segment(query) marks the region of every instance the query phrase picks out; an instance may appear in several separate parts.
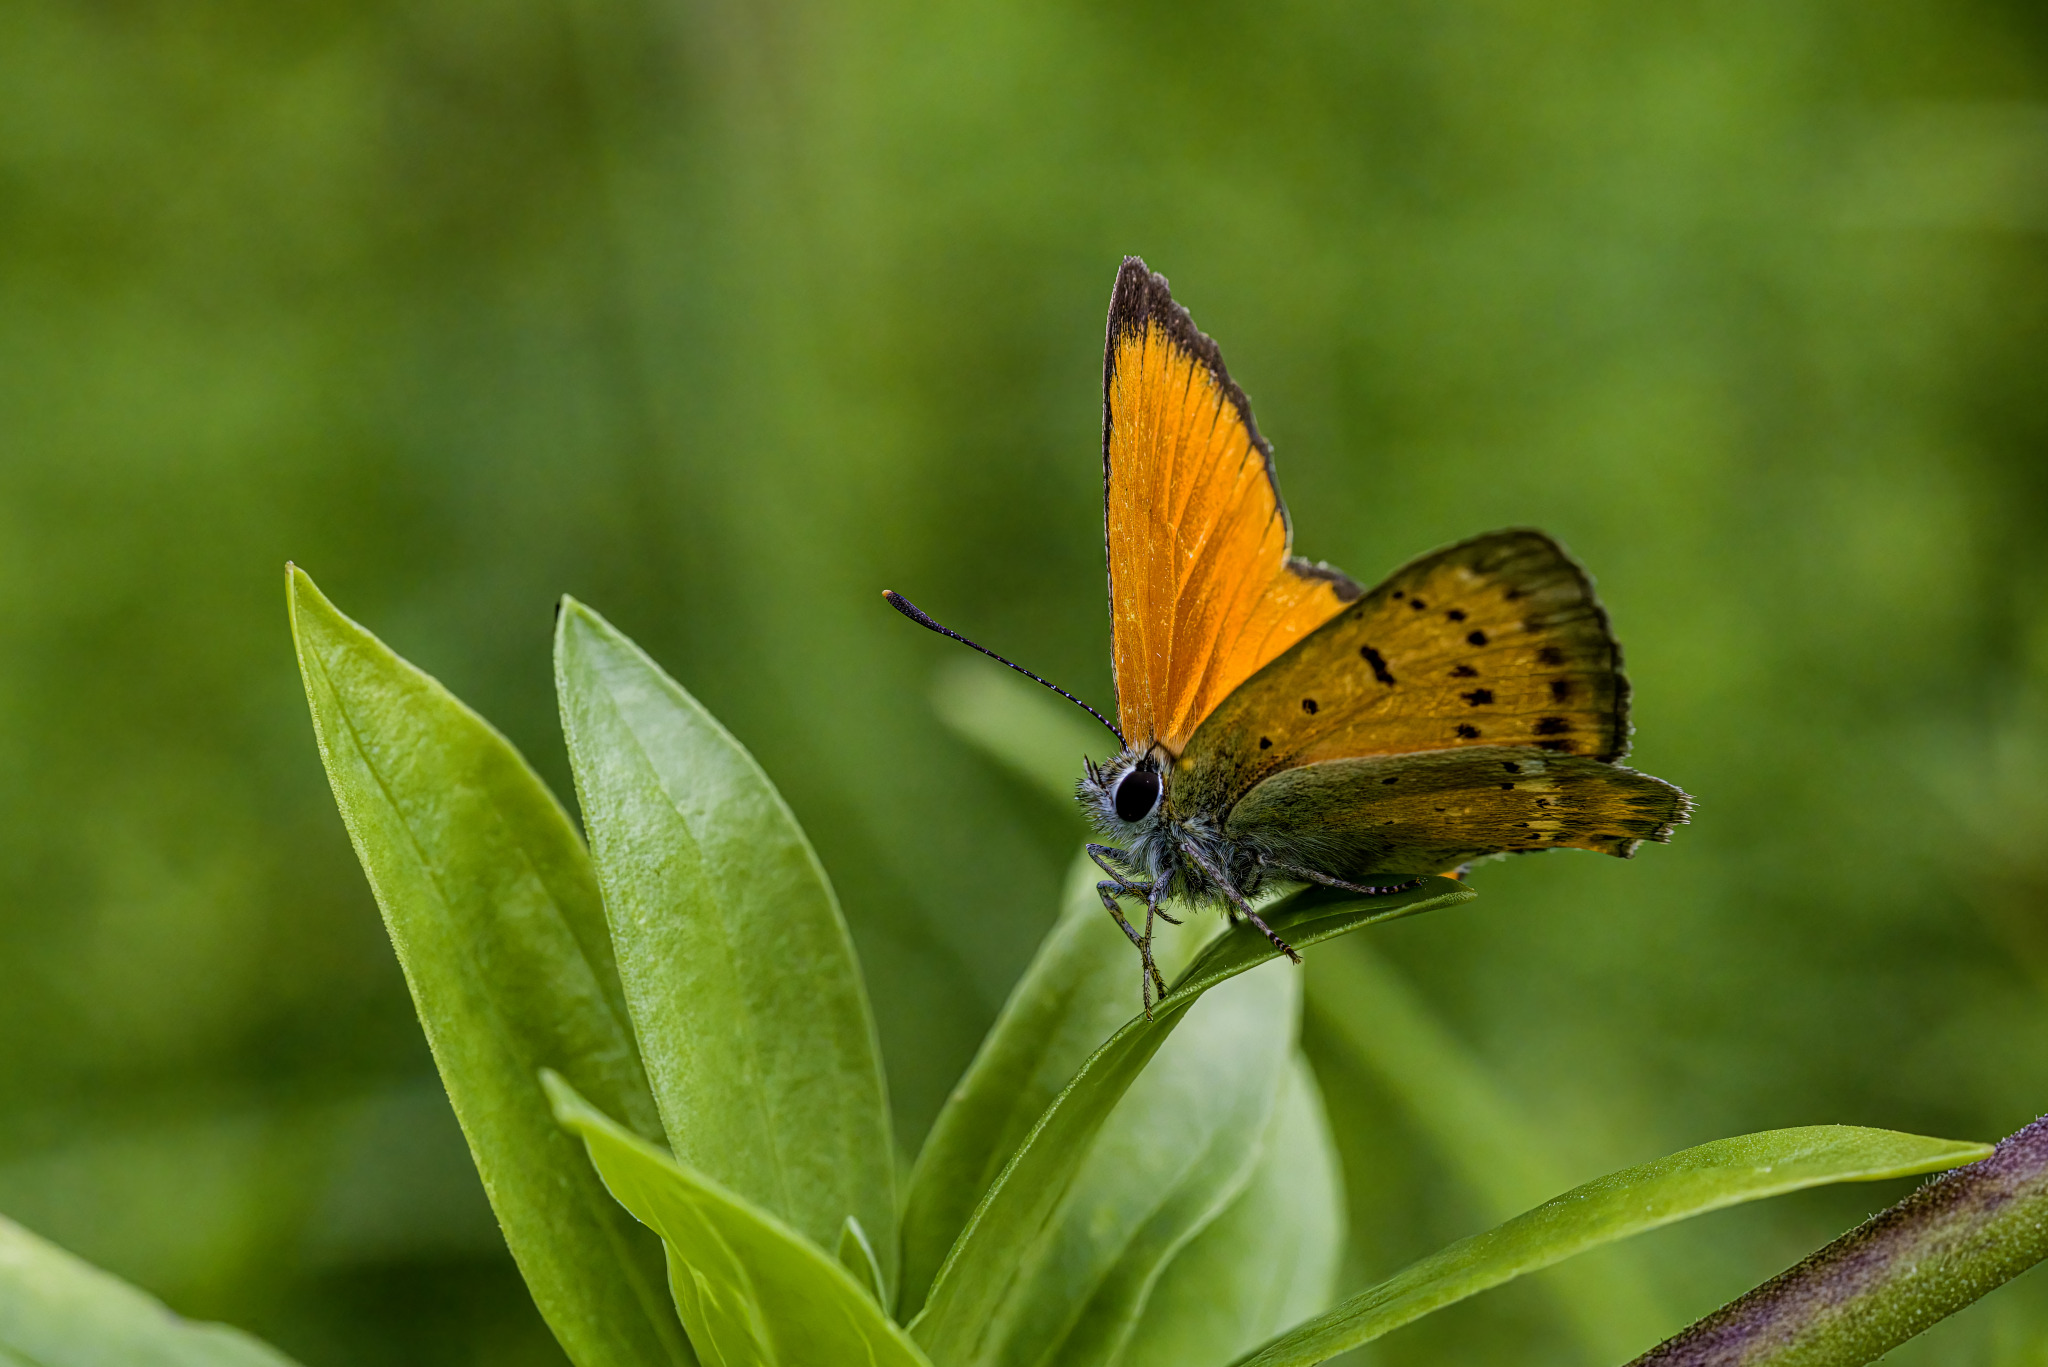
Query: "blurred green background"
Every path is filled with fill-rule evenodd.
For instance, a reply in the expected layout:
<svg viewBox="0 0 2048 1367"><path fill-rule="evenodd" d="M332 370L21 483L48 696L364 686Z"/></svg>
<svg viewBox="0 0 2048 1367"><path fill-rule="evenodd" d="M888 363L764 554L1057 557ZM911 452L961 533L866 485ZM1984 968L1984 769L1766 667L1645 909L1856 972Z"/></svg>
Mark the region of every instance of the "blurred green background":
<svg viewBox="0 0 2048 1367"><path fill-rule="evenodd" d="M1596 0L1228 4L300 3L12 0L0 25L0 1210L170 1300L268 1335L309 1364L558 1363L491 1226L316 760L282 612L284 560L503 727L566 794L547 655L553 597L571 590L637 637L756 751L811 832L842 895L875 994L903 1143L913 1146L1053 912L1073 818L939 723L932 691L953 650L885 610L884 586L1103 704L1109 700L1097 456L1103 307L1121 253L1141 252L1221 343L1276 449L1302 552L1369 580L1434 545L1509 523L1552 530L1599 576L1636 683L1637 762L1698 796L1697 823L1632 863L1565 854L1481 869L1477 905L1378 931L1350 965L1377 974L1525 1127L1536 1170L1565 1184L1718 1135L1821 1120L1995 1138L2048 1104L2048 13L1987 0L1762 0L1651 6ZM1577 1329L1540 1276L1384 1341L1362 1361L1592 1363L1648 1344L1903 1193L1897 1186L1814 1193L1664 1231L1610 1258L1619 1345ZM1389 1077L1340 1044L1343 994L1318 988L1310 1041L1348 1149L1357 1284L1504 1214ZM1903 1353L1900 1362L2048 1363L2048 1281L2025 1277Z"/></svg>

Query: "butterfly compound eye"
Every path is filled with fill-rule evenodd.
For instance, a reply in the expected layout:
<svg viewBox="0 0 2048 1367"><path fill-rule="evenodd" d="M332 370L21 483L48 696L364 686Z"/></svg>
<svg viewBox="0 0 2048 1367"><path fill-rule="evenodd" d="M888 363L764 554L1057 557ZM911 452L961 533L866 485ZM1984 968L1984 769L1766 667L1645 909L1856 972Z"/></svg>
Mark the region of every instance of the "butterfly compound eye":
<svg viewBox="0 0 2048 1367"><path fill-rule="evenodd" d="M1130 823L1138 822L1151 813L1157 804L1161 791L1160 775L1147 769L1135 769L1125 775L1119 783L1114 796L1114 807L1119 820Z"/></svg>

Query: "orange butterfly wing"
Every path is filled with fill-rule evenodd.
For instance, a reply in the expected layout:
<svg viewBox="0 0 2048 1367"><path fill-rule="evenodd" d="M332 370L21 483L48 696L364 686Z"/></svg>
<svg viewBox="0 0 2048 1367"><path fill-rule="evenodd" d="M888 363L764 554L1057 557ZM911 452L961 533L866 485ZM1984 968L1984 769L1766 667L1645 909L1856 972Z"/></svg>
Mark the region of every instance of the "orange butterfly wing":
<svg viewBox="0 0 2048 1367"><path fill-rule="evenodd" d="M1140 747L1156 739L1178 756L1201 722L1238 686L1359 597L1359 587L1338 571L1290 557L1291 527L1273 475L1271 448L1257 432L1248 401L1229 377L1216 346L1172 299L1166 281L1132 256L1125 260L1112 295L1106 343L1104 398L1105 525L1118 717L1127 742Z"/></svg>

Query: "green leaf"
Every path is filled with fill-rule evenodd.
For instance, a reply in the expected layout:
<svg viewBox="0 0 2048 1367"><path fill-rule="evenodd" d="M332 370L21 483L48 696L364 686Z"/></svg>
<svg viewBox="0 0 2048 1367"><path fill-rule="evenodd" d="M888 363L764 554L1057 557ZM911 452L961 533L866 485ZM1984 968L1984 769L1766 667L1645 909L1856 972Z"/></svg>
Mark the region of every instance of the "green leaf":
<svg viewBox="0 0 2048 1367"><path fill-rule="evenodd" d="M333 607L302 571L288 571L288 605L318 745L339 808L385 920L435 1060L506 1238L541 1312L578 1367L632 1367L693 1361L662 1290L659 1248L610 1201L532 1083L536 1068L552 1066L648 1136L662 1132L635 1050L589 859L564 810L511 745L484 720Z"/></svg>
<svg viewBox="0 0 2048 1367"><path fill-rule="evenodd" d="M1399 1101L1447 1171L1463 1185L1481 1220L1503 1221L1569 1184L1569 1168L1552 1150L1548 1139L1398 972L1362 940L1354 938L1320 956L1309 973L1309 1017L1344 1058L1370 1074ZM1658 1336L1671 1319L1638 1263L1618 1255L1573 1262L1544 1278L1545 1287L1591 1358L1619 1362Z"/></svg>
<svg viewBox="0 0 2048 1367"><path fill-rule="evenodd" d="M1364 1344L1451 1303L1598 1246L1724 1207L1828 1183L1877 1180L1932 1172L1974 1161L1990 1153L1990 1146L1847 1126L1814 1126L1763 1132L1708 1143L1586 1183L1482 1234L1460 1241L1411 1265L1240 1361L1244 1367L1307 1367Z"/></svg>
<svg viewBox="0 0 2048 1367"><path fill-rule="evenodd" d="M1032 1247L1015 1249L1013 1289L996 1311L983 1348L989 1360L1018 1365L1057 1362L1064 1367L1108 1367L1122 1351L1164 1266L1246 1188L1260 1159L1260 1141L1276 1108L1295 1045L1302 977L1292 964L1268 963L1211 991L1198 1002L1119 1102L1095 1140L1052 1225Z"/></svg>
<svg viewBox="0 0 2048 1367"><path fill-rule="evenodd" d="M547 1072L541 1077L561 1124L583 1138L592 1162L620 1203L661 1235L671 1254L671 1279L693 1341L713 1367L823 1367L827 1364L863 1364L867 1367L930 1367L927 1359L843 1265L785 1223L621 1126L585 1102L559 1077Z"/></svg>
<svg viewBox="0 0 2048 1367"><path fill-rule="evenodd" d="M950 1248L1011 1155L1088 1057L1128 1019L1138 991L1138 960L1129 943L1107 914L1094 887L1103 873L1082 852L1070 872L1061 915L1013 990L963 1077L950 1094L926 1140L911 1173L903 1221L903 1287L900 1303L906 1316L916 1313Z"/></svg>
<svg viewBox="0 0 2048 1367"><path fill-rule="evenodd" d="M1245 1190L1168 1265L1151 1294L1142 1317L1120 1360L1120 1367L1221 1367L1288 1327L1325 1309L1331 1302L1345 1243L1342 1169L1312 1072L1298 1054L1287 1070L1283 1092L1265 1133L1257 1169Z"/></svg>
<svg viewBox="0 0 2048 1367"><path fill-rule="evenodd" d="M668 1139L679 1161L773 1213L821 1247L836 1249L846 1217L854 1215L871 1238L887 1284L893 1285L897 1250L894 1156L875 1029L846 926L818 861L787 806L745 749L640 650L584 605L565 599L556 634L556 677L564 728L632 1020Z"/></svg>
<svg viewBox="0 0 2048 1367"><path fill-rule="evenodd" d="M186 1321L138 1289L94 1267L6 1219L0 1217L0 1365L30 1367L293 1367L290 1359L259 1340L228 1326Z"/></svg>
<svg viewBox="0 0 2048 1367"><path fill-rule="evenodd" d="M994 1313L1010 1295L1017 1270L1015 1253L1043 1236L1109 1113L1188 1010L1208 989L1278 955L1264 937L1248 926L1237 926L1214 939L1156 1007L1152 1018L1134 1017L1092 1056L1038 1121L972 1215L936 1279L924 1310L912 1324L913 1335L943 1367L966 1367L992 1362L990 1332ZM1433 879L1409 893L1366 899L1319 890L1284 899L1263 914L1270 924L1299 948L1372 924L1469 900L1476 894L1453 879Z"/></svg>

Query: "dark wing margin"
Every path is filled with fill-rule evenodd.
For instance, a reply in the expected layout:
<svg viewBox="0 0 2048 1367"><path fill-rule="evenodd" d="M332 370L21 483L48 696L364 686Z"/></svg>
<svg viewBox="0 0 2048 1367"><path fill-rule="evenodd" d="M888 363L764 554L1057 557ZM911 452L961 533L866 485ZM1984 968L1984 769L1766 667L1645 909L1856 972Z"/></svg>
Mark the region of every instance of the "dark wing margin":
<svg viewBox="0 0 2048 1367"><path fill-rule="evenodd" d="M1216 384L1236 410L1254 447L1259 451L1288 546L1292 547L1292 521L1278 484L1272 447L1258 428L1249 399L1230 376L1217 343L1195 325L1188 310L1174 301L1167 278L1149 269L1141 257L1125 256L1112 291L1105 342L1102 454L1104 474L1105 542L1107 546L1113 423L1111 399L1116 370L1117 343L1121 337L1143 333L1149 324L1157 327L1208 369ZM1364 590L1354 579L1332 565L1289 555L1286 568L1303 578L1329 581L1342 601L1354 601Z"/></svg>
<svg viewBox="0 0 2048 1367"><path fill-rule="evenodd" d="M1141 257L1125 256L1116 280L1109 309L1105 347L1103 439L1105 506L1108 498L1110 447L1113 424L1109 401L1115 376L1117 341L1124 336L1143 333L1149 324L1155 326L1206 367L1224 395L1236 409L1253 446L1261 453L1278 511L1291 541L1291 521L1279 492L1271 445L1259 432L1248 397L1231 378L1215 341L1196 327L1188 311L1172 299L1167 278L1148 269Z"/></svg>
<svg viewBox="0 0 2048 1367"><path fill-rule="evenodd" d="M1548 533L1529 527L1513 527L1477 536L1412 560L1388 577L1389 586L1419 577L1440 561L1463 556L1475 571L1491 576L1511 577L1522 565L1550 566L1568 576L1577 589L1576 598L1553 616L1558 619L1585 614L1594 625L1606 652L1614 695L1608 741L1592 757L1606 763L1618 762L1629 754L1633 727L1630 717L1632 690L1625 671L1622 648L1615 635L1608 612L1598 596L1594 578L1568 550ZM1551 624L1539 613L1526 618L1525 628L1533 632Z"/></svg>

